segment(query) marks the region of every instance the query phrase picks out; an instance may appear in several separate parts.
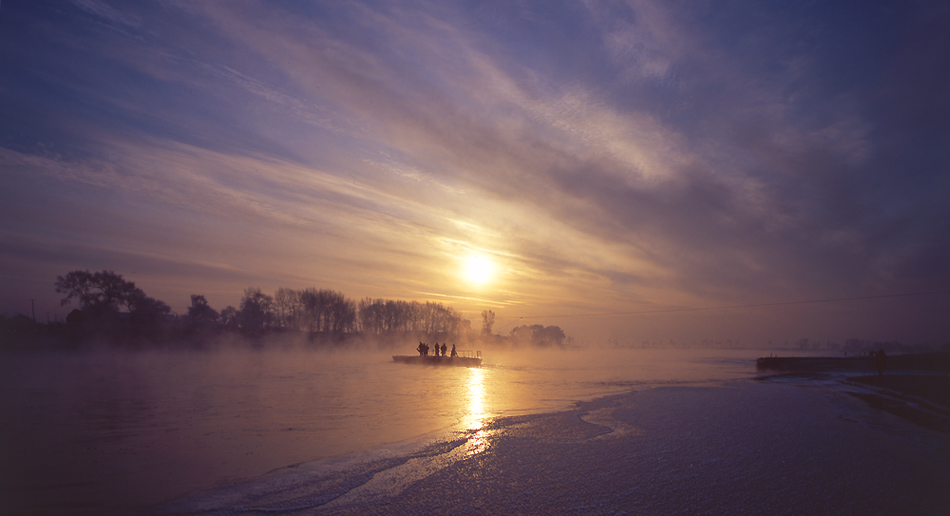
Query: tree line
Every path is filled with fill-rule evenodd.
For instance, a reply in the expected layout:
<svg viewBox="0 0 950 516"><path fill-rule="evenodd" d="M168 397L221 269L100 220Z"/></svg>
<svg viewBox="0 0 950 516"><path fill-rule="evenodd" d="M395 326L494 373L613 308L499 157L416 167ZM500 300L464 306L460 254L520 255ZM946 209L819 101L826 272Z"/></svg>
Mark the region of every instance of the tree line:
<svg viewBox="0 0 950 516"><path fill-rule="evenodd" d="M470 322L462 318L460 312L441 303L365 298L357 303L334 290L312 288L297 290L281 287L272 296L264 293L258 288L246 288L238 309L229 305L218 314L208 306L204 295L192 295L187 317L191 323L199 323L203 326L218 321L227 327L249 332L259 332L271 330L295 330L304 332L328 334L365 333L376 335L399 333L445 334L454 335L470 330Z"/></svg>
<svg viewBox="0 0 950 516"><path fill-rule="evenodd" d="M237 307L227 306L219 311L210 306L205 295L193 294L186 315L174 315L166 303L148 296L131 281L112 271L75 270L56 278L56 291L64 296L61 302L64 306L76 301L79 305L67 317L67 326L85 336L127 338L131 341L166 339L178 336L204 338L225 332L236 332L257 337L266 333L298 332L313 336L337 338L355 334L378 336L416 334L455 340L475 338L470 322L456 309L441 303L384 299L366 297L357 302L334 290L313 288L295 289L280 287L272 296L255 287L245 289ZM484 311L481 337L492 337L495 343L530 344L559 347L566 339L560 327L535 325L515 327L508 338L493 335L494 312Z"/></svg>

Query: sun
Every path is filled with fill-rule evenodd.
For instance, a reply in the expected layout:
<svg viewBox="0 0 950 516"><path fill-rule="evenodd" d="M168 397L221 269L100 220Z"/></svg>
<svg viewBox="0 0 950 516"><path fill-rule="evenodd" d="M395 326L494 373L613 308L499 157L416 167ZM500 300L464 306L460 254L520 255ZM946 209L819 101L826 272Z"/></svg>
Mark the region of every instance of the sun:
<svg viewBox="0 0 950 516"><path fill-rule="evenodd" d="M473 255L463 259L462 273L466 281L476 286L482 286L488 283L493 279L495 272L495 265L491 260L481 255Z"/></svg>

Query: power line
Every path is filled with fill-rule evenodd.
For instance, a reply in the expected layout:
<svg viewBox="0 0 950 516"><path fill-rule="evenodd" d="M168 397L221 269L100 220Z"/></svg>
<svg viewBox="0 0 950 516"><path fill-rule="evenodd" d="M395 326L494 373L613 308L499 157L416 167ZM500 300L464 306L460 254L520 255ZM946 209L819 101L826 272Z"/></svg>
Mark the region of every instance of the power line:
<svg viewBox="0 0 950 516"><path fill-rule="evenodd" d="M631 311L607 312L597 312L574 314L498 317L498 319L528 319L551 318L586 317L628 315L636 315L681 312L722 310L727 309L769 307L849 301L867 300L928 295L950 294L950 290L891 294L805 300L733 305L724 305L708 307L690 307Z"/></svg>

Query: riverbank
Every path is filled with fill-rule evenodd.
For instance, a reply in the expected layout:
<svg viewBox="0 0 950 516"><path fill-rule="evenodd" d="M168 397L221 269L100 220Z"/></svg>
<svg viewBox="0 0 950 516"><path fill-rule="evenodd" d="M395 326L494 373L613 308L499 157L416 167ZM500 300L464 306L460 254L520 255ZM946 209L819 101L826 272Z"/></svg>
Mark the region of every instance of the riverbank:
<svg viewBox="0 0 950 516"><path fill-rule="evenodd" d="M868 390L851 392L852 395L865 401L873 408L886 411L906 419L916 424L950 434L950 376L938 375L912 374L874 376L850 377L844 380L845 384L862 387Z"/></svg>
<svg viewBox="0 0 950 516"><path fill-rule="evenodd" d="M757 370L767 372L774 371L776 375L760 377L766 379L777 376L788 377L836 378L843 384L858 388L849 390L849 394L866 402L874 409L887 411L917 424L950 434L950 353L927 353L888 356L886 363L886 373L882 375L874 373L875 365L872 358L867 356L835 357L763 357L756 360ZM854 372L868 373L861 376L843 376Z"/></svg>

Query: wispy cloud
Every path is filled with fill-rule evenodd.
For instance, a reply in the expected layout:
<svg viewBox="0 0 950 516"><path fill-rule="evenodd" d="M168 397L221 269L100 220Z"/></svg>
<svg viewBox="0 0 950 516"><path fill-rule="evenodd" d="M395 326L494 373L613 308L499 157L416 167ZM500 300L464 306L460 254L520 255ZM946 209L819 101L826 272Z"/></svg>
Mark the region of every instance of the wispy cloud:
<svg viewBox="0 0 950 516"><path fill-rule="evenodd" d="M4 184L46 207L66 198L79 213L68 225L75 238L95 241L101 255L151 256L153 274L180 277L187 264L260 275L263 286L312 282L360 295L456 299L472 312L485 304L535 313L622 311L628 307L704 305L913 290L916 286L950 281L940 259L947 256L947 185L940 119L923 106L947 112L939 88L916 86L950 80L907 57L937 66L940 58L919 41L939 41L914 6L898 9L897 20L922 26L920 39L904 27L898 40L874 31L895 17L872 9L853 21L836 7L759 5L752 2L720 7L652 1L466 5L407 1L384 4L169 3L156 6L81 0L68 23L55 21L43 7L15 12L24 22L1 37L21 43L3 51L5 110L17 127L0 140ZM494 292L469 292L455 278L458 259L473 250L489 254L505 267ZM0 229L51 243L63 235L20 218ZM894 47L873 67L859 64L885 43ZM901 96L904 91L919 92L915 103Z"/></svg>

